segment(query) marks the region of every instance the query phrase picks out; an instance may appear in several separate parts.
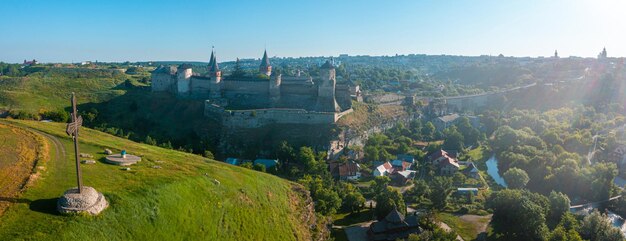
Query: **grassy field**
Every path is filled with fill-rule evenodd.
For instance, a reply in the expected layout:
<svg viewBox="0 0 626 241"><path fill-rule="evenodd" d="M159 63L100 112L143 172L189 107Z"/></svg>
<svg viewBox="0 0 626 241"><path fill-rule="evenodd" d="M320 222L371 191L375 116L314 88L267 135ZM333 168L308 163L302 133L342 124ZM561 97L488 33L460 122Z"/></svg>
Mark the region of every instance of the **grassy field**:
<svg viewBox="0 0 626 241"><path fill-rule="evenodd" d="M488 224L490 221L490 216L485 216L467 215L459 216L454 214L448 213L437 213L437 219L440 221L445 223L449 226L460 236L467 241L476 240L479 235L486 236L486 232Z"/></svg>
<svg viewBox="0 0 626 241"><path fill-rule="evenodd" d="M95 112L94 119L85 118L84 125L94 128L99 127L113 129L108 133L116 133L137 141L144 141L148 135L157 140L161 144L169 141L176 147L183 146L187 149L194 148L199 154L207 148L217 146L216 138L219 134L217 123L203 117L204 101L200 100L178 99L171 95L160 93L152 93L149 86L137 80L149 77L148 71L138 75L128 75L117 70L105 69L40 67L37 71L21 77L0 76L0 116L4 111L21 112L37 116L47 111L57 111L69 108L70 103L69 99L72 92L76 93L79 111ZM214 148L210 149L215 152Z"/></svg>
<svg viewBox="0 0 626 241"><path fill-rule="evenodd" d="M18 196L20 191L25 187L35 165L39 159L43 159L48 155L47 146L41 138L27 131L7 125L0 124L0 214L1 216L12 200Z"/></svg>
<svg viewBox="0 0 626 241"><path fill-rule="evenodd" d="M338 126L343 126L362 131L366 130L373 127L378 127L382 124L387 122L392 121L401 116L406 116L407 114L403 106L393 105L374 105L363 103L353 102L353 106L354 112L341 118L337 123Z"/></svg>
<svg viewBox="0 0 626 241"><path fill-rule="evenodd" d="M36 129L56 137L67 151L68 156L64 157L53 148L49 138L51 157L39 179L18 198L14 199L12 204L0 219L0 240L196 240L307 240L312 234L308 226L314 223L311 213L297 185L274 176L205 159L199 156L137 143L85 128L81 130L81 152L92 154L98 162L93 165L82 165L84 183L102 192L110 203L110 207L97 217L78 216L72 217L61 216L55 211L56 199L67 189L75 186L72 145L70 139L64 134L64 124L27 121L9 121L14 125ZM140 155L144 158L139 164L132 166L130 171L124 171L119 167L102 163L104 147L118 151L124 149L133 154Z"/></svg>
<svg viewBox="0 0 626 241"><path fill-rule="evenodd" d="M94 102L101 102L123 94L125 91L117 87L127 79L133 79L133 77L122 73L116 70L100 69L75 69L53 68L46 68L22 77L18 77L0 76L0 109L8 109L19 110L34 113L47 110L55 110L69 106L69 97L72 91L78 94L77 102L81 103Z"/></svg>

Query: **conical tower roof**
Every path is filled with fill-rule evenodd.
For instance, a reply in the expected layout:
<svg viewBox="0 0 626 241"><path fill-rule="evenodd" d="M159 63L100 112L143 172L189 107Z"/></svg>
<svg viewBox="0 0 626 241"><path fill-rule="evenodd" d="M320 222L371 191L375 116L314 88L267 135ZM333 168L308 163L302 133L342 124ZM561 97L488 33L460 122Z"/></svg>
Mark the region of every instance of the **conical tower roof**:
<svg viewBox="0 0 626 241"><path fill-rule="evenodd" d="M209 72L215 72L219 71L219 68L217 63L216 56L213 49L212 50L208 67L209 68Z"/></svg>
<svg viewBox="0 0 626 241"><path fill-rule="evenodd" d="M270 66L270 64L269 59L267 55L267 51L265 49L264 53L263 58L262 58L260 67L266 67Z"/></svg>
<svg viewBox="0 0 626 241"><path fill-rule="evenodd" d="M212 67L215 60L214 51L215 50L212 50L209 63L208 65L210 69Z"/></svg>
<svg viewBox="0 0 626 241"><path fill-rule="evenodd" d="M320 68L323 69L334 69L334 67L328 59Z"/></svg>

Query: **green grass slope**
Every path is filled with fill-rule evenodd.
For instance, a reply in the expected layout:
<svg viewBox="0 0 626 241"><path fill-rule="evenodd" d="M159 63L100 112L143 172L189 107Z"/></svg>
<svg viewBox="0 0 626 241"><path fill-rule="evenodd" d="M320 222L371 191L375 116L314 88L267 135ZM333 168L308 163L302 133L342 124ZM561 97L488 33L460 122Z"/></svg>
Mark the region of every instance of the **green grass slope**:
<svg viewBox="0 0 626 241"><path fill-rule="evenodd" d="M127 79L133 79L133 77L120 72L116 70L104 69L82 69L78 68L72 69L64 68L42 67L36 71L25 76L19 77L0 76L0 110L7 109L24 111L36 114L41 111L50 110L55 110L69 106L68 96L73 92L78 93L78 103L93 102L101 102L115 97L125 93L125 91L115 87L123 83Z"/></svg>
<svg viewBox="0 0 626 241"><path fill-rule="evenodd" d="M84 184L95 188L104 194L111 206L97 217L79 216L69 217L60 215L55 211L56 199L67 189L75 186L72 144L65 134L63 124L12 120L11 124L22 127L35 129L58 138L67 151L67 157L63 158L62 151L56 150L55 145L49 138L51 160L39 164L45 167L37 181L16 199L0 219L0 240L309 240L313 234L309 227L316 222L308 196L297 185L274 176L204 159L199 156L137 143L86 128L81 129L80 152L93 154L98 163L94 165L82 165ZM125 148L129 153L143 156L142 162L131 167L131 171L124 171L118 166L104 164L102 150L106 147L118 151Z"/></svg>

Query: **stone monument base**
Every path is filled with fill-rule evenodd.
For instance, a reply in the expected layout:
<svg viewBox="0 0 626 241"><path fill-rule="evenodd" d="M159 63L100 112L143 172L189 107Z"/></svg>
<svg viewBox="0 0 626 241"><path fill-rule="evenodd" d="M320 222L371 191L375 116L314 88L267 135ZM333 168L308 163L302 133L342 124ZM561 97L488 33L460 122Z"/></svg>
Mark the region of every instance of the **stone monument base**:
<svg viewBox="0 0 626 241"><path fill-rule="evenodd" d="M123 166L129 166L137 163L137 162L141 161L141 157L139 157L134 155L126 154L127 155L123 156L120 154L114 154L105 157L105 162L116 165Z"/></svg>
<svg viewBox="0 0 626 241"><path fill-rule="evenodd" d="M94 188L90 187L84 186L81 193L79 193L78 188L73 188L66 191L63 196L58 199L57 206L57 210L62 214L75 214L84 213L92 215L96 215L98 214L108 207L108 203L102 193L97 192Z"/></svg>

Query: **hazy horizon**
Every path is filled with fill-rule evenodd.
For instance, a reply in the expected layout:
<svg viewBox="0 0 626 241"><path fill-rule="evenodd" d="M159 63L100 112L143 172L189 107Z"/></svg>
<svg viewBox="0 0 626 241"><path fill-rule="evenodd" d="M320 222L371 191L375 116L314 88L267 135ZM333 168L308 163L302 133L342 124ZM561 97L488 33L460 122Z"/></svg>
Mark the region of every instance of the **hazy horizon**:
<svg viewBox="0 0 626 241"><path fill-rule="evenodd" d="M270 3L250 1L186 1L182 3L168 0L152 1L148 4L135 1L78 2L72 1L47 2L39 0L27 1L6 1L0 19L0 31L7 34L0 39L0 61L13 63L33 59L43 62L63 62L100 61L104 62L145 61L207 61L214 45L220 62L243 58L260 58L266 47L270 56L291 57L354 55L387 56L413 54L478 56L482 55L527 57L550 56L557 50L560 56L595 57L605 46L610 57L626 56L626 35L617 28L626 25L626 19L619 17L626 4L619 1L526 1L506 2L489 0L477 1L460 1L453 4L436 1L398 1L393 3L376 1L326 1L304 2L277 1Z"/></svg>

